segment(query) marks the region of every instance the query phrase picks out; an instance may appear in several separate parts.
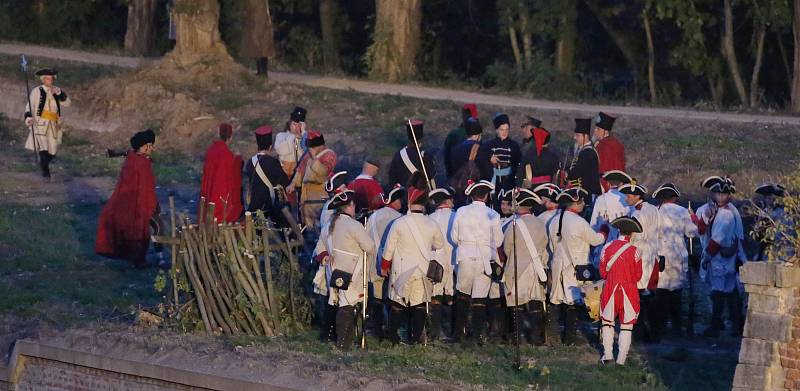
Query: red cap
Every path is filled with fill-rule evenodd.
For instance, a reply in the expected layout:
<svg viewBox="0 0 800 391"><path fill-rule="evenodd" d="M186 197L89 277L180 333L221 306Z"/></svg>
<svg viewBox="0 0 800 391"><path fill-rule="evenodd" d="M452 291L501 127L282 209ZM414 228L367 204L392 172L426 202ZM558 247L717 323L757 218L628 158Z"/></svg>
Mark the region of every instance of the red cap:
<svg viewBox="0 0 800 391"><path fill-rule="evenodd" d="M261 136L270 135L272 134L272 127L269 125L263 125L255 129L255 135Z"/></svg>
<svg viewBox="0 0 800 391"><path fill-rule="evenodd" d="M226 123L221 123L219 126L219 136L224 139L229 139L232 135L233 130L232 125Z"/></svg>
<svg viewBox="0 0 800 391"><path fill-rule="evenodd" d="M476 118L478 117L477 108L476 104L474 103L467 103L463 105L463 110L468 110L470 113L471 117Z"/></svg>

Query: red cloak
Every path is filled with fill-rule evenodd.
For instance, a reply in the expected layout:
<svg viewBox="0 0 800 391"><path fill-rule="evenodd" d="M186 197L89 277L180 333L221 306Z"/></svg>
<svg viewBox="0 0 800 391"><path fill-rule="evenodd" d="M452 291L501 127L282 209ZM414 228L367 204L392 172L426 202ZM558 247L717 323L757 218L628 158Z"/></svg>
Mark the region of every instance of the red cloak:
<svg viewBox="0 0 800 391"><path fill-rule="evenodd" d="M599 158L599 172L601 175L606 172L613 170L625 171L626 162L624 146L617 138L610 134L609 136L599 141L595 148ZM608 185L605 180L601 178L601 184L604 189L608 189Z"/></svg>
<svg viewBox="0 0 800 391"><path fill-rule="evenodd" d="M155 192L155 180L150 159L130 151L122 167L116 187L111 197L104 206L99 218L95 247L96 254L113 258L126 259L137 265L143 265L150 240L149 221L158 208L158 203Z"/></svg>
<svg viewBox="0 0 800 391"><path fill-rule="evenodd" d="M365 176L359 176L347 186L355 192L353 196L357 211L364 209L371 211L379 209L384 206L381 197L383 191L381 186L378 181L373 178Z"/></svg>
<svg viewBox="0 0 800 391"><path fill-rule="evenodd" d="M232 153L224 141L216 140L207 151L203 171L200 193L201 197L205 197L207 202L213 202L215 206L214 217L220 222L236 222L242 214L243 209L241 200L242 168L243 163L241 157Z"/></svg>

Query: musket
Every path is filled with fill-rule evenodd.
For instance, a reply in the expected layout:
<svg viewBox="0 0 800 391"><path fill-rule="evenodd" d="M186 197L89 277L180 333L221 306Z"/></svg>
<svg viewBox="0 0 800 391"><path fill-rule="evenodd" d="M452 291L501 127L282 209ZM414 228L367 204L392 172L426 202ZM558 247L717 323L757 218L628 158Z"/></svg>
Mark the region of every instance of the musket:
<svg viewBox="0 0 800 391"><path fill-rule="evenodd" d="M106 152L108 158L112 158L123 157L127 156L128 152L128 151L117 150L108 148Z"/></svg>
<svg viewBox="0 0 800 391"><path fill-rule="evenodd" d="M514 261L514 304L513 317L514 327L515 349L515 366L517 370L521 369L520 332L519 334L519 318L518 281L518 265L516 241L517 217L518 208L517 195L518 189L512 189L512 245L513 247L512 254Z"/></svg>
<svg viewBox="0 0 800 391"><path fill-rule="evenodd" d="M693 280L693 272L691 266L687 268L689 291L689 306L688 310L689 312L687 320L687 335L691 336L694 335L694 320L695 313L694 309L695 303L694 297ZM688 239L689 243L689 255L690 259L694 257L693 241L693 237L690 236ZM688 203L688 209L690 213L692 213L691 200Z"/></svg>
<svg viewBox="0 0 800 391"><path fill-rule="evenodd" d="M422 166L422 170L426 180L426 183L428 187L428 191L431 191L432 189L430 178L428 175L427 171L419 145L415 132L415 131L410 119L408 119L407 122L412 134L413 141L420 161L420 165Z"/></svg>
<svg viewBox="0 0 800 391"><path fill-rule="evenodd" d="M367 255L366 251L362 251L362 285L363 303L362 308L361 341L361 348L366 350L366 330L367 312L368 292L367 275L369 270L368 267ZM364 216L364 228L366 232L367 230L368 218L366 214Z"/></svg>
<svg viewBox="0 0 800 391"><path fill-rule="evenodd" d="M20 58L20 71L25 79L26 89L26 98L29 110L31 114L31 118L35 120L35 118L33 106L30 100L30 88L27 73L28 69L27 64L28 66L27 60L24 54ZM34 128L33 122L29 127L31 133L31 137L33 141L35 158L38 164L40 159L39 154L39 147L38 140L35 133Z"/></svg>

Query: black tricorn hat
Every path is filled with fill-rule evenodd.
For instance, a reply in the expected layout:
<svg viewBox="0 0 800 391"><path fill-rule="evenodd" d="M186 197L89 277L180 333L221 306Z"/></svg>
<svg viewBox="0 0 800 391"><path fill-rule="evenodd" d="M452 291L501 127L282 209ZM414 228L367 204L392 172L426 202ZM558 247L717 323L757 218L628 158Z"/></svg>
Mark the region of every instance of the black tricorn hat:
<svg viewBox="0 0 800 391"><path fill-rule="evenodd" d="M386 190L385 192L381 194L381 198L384 204L384 205L388 205L395 201L403 198L406 193L406 189L398 183L392 187ZM383 195L386 194L386 196Z"/></svg>
<svg viewBox="0 0 800 391"><path fill-rule="evenodd" d="M42 68L35 73L36 76L56 76L58 73L58 71L54 69L48 68Z"/></svg>
<svg viewBox="0 0 800 391"><path fill-rule="evenodd" d="M644 186L637 184L634 181L632 182L621 186L617 189L623 194L637 195L641 197L645 197L649 191Z"/></svg>
<svg viewBox="0 0 800 391"><path fill-rule="evenodd" d="M640 233L644 230L641 224L635 217L629 216L621 216L612 221L611 224L613 227L618 229L624 233Z"/></svg>
<svg viewBox="0 0 800 391"><path fill-rule="evenodd" d="M450 187L444 188L438 188L433 190L428 193L428 197L437 205L449 199L453 198L455 190Z"/></svg>
<svg viewBox="0 0 800 391"><path fill-rule="evenodd" d="M130 138L130 143L133 150L137 150L141 147L149 143L155 143L155 132L151 129L146 129L146 130L138 132Z"/></svg>
<svg viewBox="0 0 800 391"><path fill-rule="evenodd" d="M575 121L575 128L574 132L576 133L589 135L591 132L592 122L592 118L577 118L573 121Z"/></svg>
<svg viewBox="0 0 800 391"><path fill-rule="evenodd" d="M653 198L662 199L662 200L671 198L680 197L680 193L676 186L672 183L665 183L655 190L652 194Z"/></svg>
<svg viewBox="0 0 800 391"><path fill-rule="evenodd" d="M610 170L603 173L603 178L607 181L611 181L618 182L624 184L630 183L633 179L626 173L620 170Z"/></svg>
<svg viewBox="0 0 800 391"><path fill-rule="evenodd" d="M349 189L340 189L332 196L331 200L328 205L328 210L334 210L339 208L348 204L353 200L352 196L354 193L354 191Z"/></svg>
<svg viewBox="0 0 800 391"><path fill-rule="evenodd" d="M595 126L606 130L611 131L616 118L600 111L595 119Z"/></svg>
<svg viewBox="0 0 800 391"><path fill-rule="evenodd" d="M714 175L716 176L710 176L704 179L701 184L702 187L709 189L713 186L719 183L724 182L725 182L725 178L718 176Z"/></svg>
<svg viewBox="0 0 800 391"><path fill-rule="evenodd" d="M541 204L541 200L539 196L534 192L528 189L520 188L516 195L516 199L517 205L524 207L533 207L538 204Z"/></svg>
<svg viewBox="0 0 800 391"><path fill-rule="evenodd" d="M567 203L580 202L581 200L585 200L588 196L588 192L584 189L580 187L574 187L563 190L556 198L557 203Z"/></svg>
<svg viewBox="0 0 800 391"><path fill-rule="evenodd" d="M490 192L495 190L495 186L489 181L485 180L481 180L477 182L471 180L467 180L467 186L465 189L465 195L470 196L474 190L478 189L482 189L486 190Z"/></svg>
<svg viewBox="0 0 800 391"><path fill-rule="evenodd" d="M767 183L769 184L763 184L759 186L755 189L755 193L766 196L770 196L783 197L789 194L788 193L783 185L777 184Z"/></svg>
<svg viewBox="0 0 800 391"><path fill-rule="evenodd" d="M540 198L544 197L548 198L554 202L561 190L557 185L550 183L544 183L537 186L532 191L537 194Z"/></svg>
<svg viewBox="0 0 800 391"><path fill-rule="evenodd" d="M338 188L347 183L347 171L340 171L333 174L326 182L324 188L326 192L331 193L335 193Z"/></svg>
<svg viewBox="0 0 800 391"><path fill-rule="evenodd" d="M294 122L305 122L307 113L307 111L305 108L297 106L293 110L290 115L290 120Z"/></svg>
<svg viewBox="0 0 800 391"><path fill-rule="evenodd" d="M512 202L513 190L509 189L509 190L500 189L499 193L498 194L498 199L502 201Z"/></svg>

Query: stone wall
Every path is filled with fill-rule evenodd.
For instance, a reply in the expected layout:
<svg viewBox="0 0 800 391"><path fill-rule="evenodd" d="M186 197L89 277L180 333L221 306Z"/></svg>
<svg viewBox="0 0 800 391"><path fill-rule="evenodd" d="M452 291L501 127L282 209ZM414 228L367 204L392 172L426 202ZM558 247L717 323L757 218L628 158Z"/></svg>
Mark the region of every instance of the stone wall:
<svg viewBox="0 0 800 391"><path fill-rule="evenodd" d="M733 383L733 390L800 390L800 268L788 266L779 263L751 262L741 267L740 276L749 298L747 314L739 357Z"/></svg>

